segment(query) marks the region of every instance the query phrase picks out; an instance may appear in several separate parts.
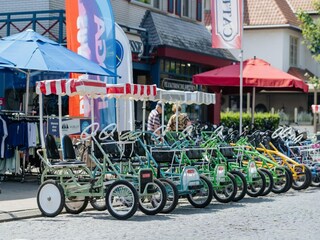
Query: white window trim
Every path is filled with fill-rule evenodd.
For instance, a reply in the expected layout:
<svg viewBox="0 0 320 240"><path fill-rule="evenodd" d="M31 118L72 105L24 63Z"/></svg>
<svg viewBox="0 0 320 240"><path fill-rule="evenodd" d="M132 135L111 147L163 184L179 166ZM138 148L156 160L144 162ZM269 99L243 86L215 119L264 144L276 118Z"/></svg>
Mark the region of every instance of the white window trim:
<svg viewBox="0 0 320 240"><path fill-rule="evenodd" d="M289 42L289 65L293 67L297 67L299 63L298 62L299 58L298 54L299 56L299 38L295 36L290 35ZM294 56L294 52L291 52L291 48L293 44L292 40L293 41L296 40L295 49L295 54L296 56ZM295 57L295 59L293 58Z"/></svg>
<svg viewBox="0 0 320 240"><path fill-rule="evenodd" d="M150 5L149 3L145 3L141 2L138 0L132 0L131 3L145 7L151 8L159 10L163 10L162 8L163 6L162 1L164 0L160 0L159 4L159 8L154 7L154 0L150 0Z"/></svg>

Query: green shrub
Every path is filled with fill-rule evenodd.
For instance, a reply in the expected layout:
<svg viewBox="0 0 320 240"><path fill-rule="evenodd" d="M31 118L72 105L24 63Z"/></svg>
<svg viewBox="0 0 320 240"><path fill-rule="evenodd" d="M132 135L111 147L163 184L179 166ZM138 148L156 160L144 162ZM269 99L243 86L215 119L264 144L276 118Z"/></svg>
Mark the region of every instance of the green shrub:
<svg viewBox="0 0 320 240"><path fill-rule="evenodd" d="M255 113L254 117L254 128L256 129L267 130L267 129L274 130L278 127L280 119L280 118L279 114L263 113ZM222 112L221 115L221 124L228 127L239 128L239 124L240 120L239 116L239 112ZM242 118L242 125L243 127L250 126L251 124L251 114L245 113L243 113Z"/></svg>

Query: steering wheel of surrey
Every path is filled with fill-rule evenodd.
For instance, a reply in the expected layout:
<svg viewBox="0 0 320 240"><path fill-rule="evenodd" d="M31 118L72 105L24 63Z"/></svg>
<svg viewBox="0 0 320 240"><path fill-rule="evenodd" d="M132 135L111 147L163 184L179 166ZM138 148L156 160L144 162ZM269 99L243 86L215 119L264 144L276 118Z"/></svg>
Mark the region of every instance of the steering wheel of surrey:
<svg viewBox="0 0 320 240"><path fill-rule="evenodd" d="M95 136L97 132L98 131L100 126L99 123L95 122L91 124L84 129L83 130L80 135L81 140L86 140L90 138L91 136ZM88 132L91 130L91 133Z"/></svg>
<svg viewBox="0 0 320 240"><path fill-rule="evenodd" d="M292 140L294 137L295 139L295 133L292 127L288 127L286 128L281 132L279 134L280 138L284 139L285 138Z"/></svg>
<svg viewBox="0 0 320 240"><path fill-rule="evenodd" d="M190 125L188 126L183 130L179 136L179 140L183 140L186 136L190 135L193 129L194 129L193 125Z"/></svg>
<svg viewBox="0 0 320 240"><path fill-rule="evenodd" d="M141 136L142 132L140 131L133 132L129 131L131 132L127 132L121 135L120 134L119 140L122 141L134 141L136 140Z"/></svg>
<svg viewBox="0 0 320 240"><path fill-rule="evenodd" d="M157 128L157 129L153 131L153 133L151 137L152 140L158 140L162 138L162 136L163 138L165 134L162 134L166 131L163 131L163 133L160 133L160 135L157 134L157 132L163 130L163 129L165 130L166 126L167 125L163 125Z"/></svg>
<svg viewBox="0 0 320 240"><path fill-rule="evenodd" d="M102 140L104 140L110 137L111 135L112 137L117 128L117 125L114 123L112 123L106 126L106 127L102 129L99 135L99 139ZM107 132L109 131L111 130L111 132Z"/></svg>
<svg viewBox="0 0 320 240"><path fill-rule="evenodd" d="M273 139L277 138L282 131L283 131L283 127L280 127L278 128L272 133L271 138Z"/></svg>
<svg viewBox="0 0 320 240"><path fill-rule="evenodd" d="M293 143L295 144L301 141L303 137L303 134L299 134L295 139L294 137Z"/></svg>

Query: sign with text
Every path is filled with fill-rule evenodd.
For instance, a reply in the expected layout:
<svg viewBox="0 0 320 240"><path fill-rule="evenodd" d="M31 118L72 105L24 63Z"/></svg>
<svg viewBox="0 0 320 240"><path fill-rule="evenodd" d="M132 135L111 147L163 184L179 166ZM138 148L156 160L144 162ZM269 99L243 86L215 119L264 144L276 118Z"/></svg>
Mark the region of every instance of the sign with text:
<svg viewBox="0 0 320 240"><path fill-rule="evenodd" d="M62 123L62 133L63 135L80 134L86 126L87 128L91 122L91 120L87 119L69 119L67 120L63 120ZM53 135L57 137L59 137L59 123L58 119L49 119L48 126L48 133Z"/></svg>
<svg viewBox="0 0 320 240"><path fill-rule="evenodd" d="M212 8L211 7L212 25L212 47L214 48L237 49L241 49L242 19L242 0L212 0L211 4Z"/></svg>

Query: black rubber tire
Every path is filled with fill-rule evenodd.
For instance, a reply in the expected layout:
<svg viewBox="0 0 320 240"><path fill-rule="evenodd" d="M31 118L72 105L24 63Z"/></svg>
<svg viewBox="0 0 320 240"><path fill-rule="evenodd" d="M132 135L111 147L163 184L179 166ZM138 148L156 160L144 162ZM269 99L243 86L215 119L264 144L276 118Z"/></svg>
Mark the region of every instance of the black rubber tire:
<svg viewBox="0 0 320 240"><path fill-rule="evenodd" d="M161 192L161 202L156 206L153 204L150 204L155 208L151 210L149 209L144 207L142 201L143 196L140 195L139 200L139 207L140 211L147 215L154 215L161 212L166 204L167 194L166 190L164 186L159 179L154 179L153 182L153 184L157 185L159 188ZM153 201L151 202L153 203Z"/></svg>
<svg viewBox="0 0 320 240"><path fill-rule="evenodd" d="M207 198L204 202L200 203L197 202L193 200L194 194L189 194L188 193L187 198L190 204L196 208L203 208L207 206L211 203L213 196L213 189L212 185L210 181L207 177L201 175L200 178L200 179L207 188ZM200 191L202 190L197 190ZM205 187L204 185L203 187Z"/></svg>
<svg viewBox="0 0 320 240"><path fill-rule="evenodd" d="M257 191L251 189L254 189L254 186L252 184L248 183L247 191L247 195L249 195L251 197L257 197L261 195L264 191L266 184L266 180L263 172L258 169L257 168L258 175L259 173L259 177L261 180L261 185L259 187L261 188Z"/></svg>
<svg viewBox="0 0 320 240"><path fill-rule="evenodd" d="M234 170L229 172L234 175L237 185L237 192L233 200L231 201L237 202L244 198L246 194L247 188L247 182L245 176L239 171Z"/></svg>
<svg viewBox="0 0 320 240"><path fill-rule="evenodd" d="M218 189L215 189L215 187L213 187L213 195L215 199L219 202L223 203L227 203L232 202L237 192L237 184L235 178L232 174L228 172L227 175L228 179L229 178L231 186L229 186L233 189L230 189L231 192L232 193L225 197L221 197L220 194L219 192L218 194ZM224 190L223 190L224 192L226 191Z"/></svg>
<svg viewBox="0 0 320 240"><path fill-rule="evenodd" d="M288 168L284 167L277 167L272 171L277 171L273 174L277 174L276 178L274 178L274 185L272 189L272 192L278 194L287 192L290 188L292 184L292 174ZM280 186L276 185L280 182L278 181L282 181L279 177L286 180L283 181L285 181L283 185ZM284 173L280 173L284 171Z"/></svg>
<svg viewBox="0 0 320 240"><path fill-rule="evenodd" d="M312 179L312 175L310 169L305 166L304 167L304 173L303 173L305 177L304 182L301 184L299 185L295 183L297 182L293 179L292 185L292 189L296 190L300 190L308 188L310 186Z"/></svg>
<svg viewBox="0 0 320 240"><path fill-rule="evenodd" d="M166 189L167 195L167 199L166 204L164 207L161 211L161 213L163 213L167 214L173 211L176 207L178 203L179 197L179 193L176 185L171 180L167 179L159 179L164 185ZM170 188L170 192L169 190Z"/></svg>
<svg viewBox="0 0 320 240"><path fill-rule="evenodd" d="M307 176L308 180L305 184L305 185L303 189L306 189L311 186L312 180L312 173L309 167L305 166Z"/></svg>
<svg viewBox="0 0 320 240"><path fill-rule="evenodd" d="M315 187L320 187L320 174L316 169L315 175L313 175L312 171L311 173L312 177L310 186ZM314 165L311 167L318 168L320 167L320 165L318 163ZM312 170L309 167L310 171Z"/></svg>
<svg viewBox="0 0 320 240"><path fill-rule="evenodd" d="M138 204L139 200L137 191L136 190L133 186L132 184L127 181L123 180L118 180L114 182L109 186L107 187L106 194L106 205L108 210L111 215L117 219L121 220L125 220L133 216L137 210L138 208ZM110 194L114 191L113 190L121 185L128 188L131 192L133 196L133 202L132 207L129 212L128 212L125 214L121 214L121 215L114 211L111 205L111 201L112 201Z"/></svg>
<svg viewBox="0 0 320 240"><path fill-rule="evenodd" d="M88 204L88 199L86 196L85 198L80 200L80 199L77 200L78 197L75 198L71 197L65 199L65 204L64 206L67 213L74 214L78 214L85 210Z"/></svg>
<svg viewBox="0 0 320 240"><path fill-rule="evenodd" d="M99 211L103 211L107 210L106 201L104 197L103 198L99 198L93 197L91 198L90 199L90 204L95 210Z"/></svg>
<svg viewBox="0 0 320 240"><path fill-rule="evenodd" d="M55 181L53 180L45 180L40 186L37 193L37 203L38 207L42 214L43 215L47 217L54 217L61 213L65 203L65 198L63 189L61 185ZM55 200L58 200L57 205L52 211L49 212L47 211L51 209L45 209L45 208L43 200L46 200L48 204L52 199L52 197L54 193L59 194L58 199ZM48 190L49 185L52 185L55 191L54 192L49 188ZM49 205L52 206L51 202Z"/></svg>
<svg viewBox="0 0 320 240"><path fill-rule="evenodd" d="M269 194L270 193L272 189L274 184L273 177L272 173L268 170L264 168L260 168L260 169L265 175L266 181L266 185L265 189L261 195L261 196L265 196Z"/></svg>

